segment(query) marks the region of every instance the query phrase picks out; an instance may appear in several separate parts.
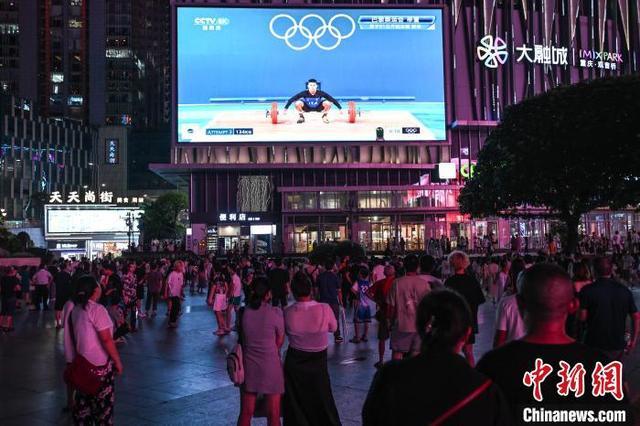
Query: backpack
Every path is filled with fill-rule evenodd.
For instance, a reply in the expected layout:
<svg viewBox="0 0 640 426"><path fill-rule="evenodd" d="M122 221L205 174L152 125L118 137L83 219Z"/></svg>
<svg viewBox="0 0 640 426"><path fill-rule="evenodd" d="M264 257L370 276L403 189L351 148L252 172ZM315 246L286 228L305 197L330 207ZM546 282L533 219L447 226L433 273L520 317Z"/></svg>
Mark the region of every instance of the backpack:
<svg viewBox="0 0 640 426"><path fill-rule="evenodd" d="M227 365L227 371L230 379L235 386L241 386L244 382L244 377L243 354L241 343L237 343L231 352L227 353L226 361Z"/></svg>

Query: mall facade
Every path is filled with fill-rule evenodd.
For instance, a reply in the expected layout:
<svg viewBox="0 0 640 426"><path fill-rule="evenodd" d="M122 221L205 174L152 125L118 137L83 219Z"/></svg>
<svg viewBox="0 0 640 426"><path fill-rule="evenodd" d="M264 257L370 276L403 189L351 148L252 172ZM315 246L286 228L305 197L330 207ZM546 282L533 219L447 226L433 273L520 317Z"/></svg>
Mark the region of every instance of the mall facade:
<svg viewBox="0 0 640 426"><path fill-rule="evenodd" d="M170 164L151 164L151 170L189 193L193 245L216 252L247 248L253 253L273 252L308 253L317 242L349 239L360 243L372 252L381 252L402 240L406 250L425 250L430 240L445 236L453 241L464 234L473 250L485 235L494 234L500 248L507 248L514 233L527 237L530 249L543 246L551 225L536 219L472 219L459 213L457 197L467 178L472 174L478 153L490 131L500 122L505 107L560 85L604 77L638 73L640 69L640 18L638 1L594 0L483 2L455 0L429 2L443 10L445 21L444 40L447 130L445 141L416 142L308 143L215 144L173 143ZM617 230L640 229L640 215L631 211L614 212L603 210L585 215L583 225L585 233L611 234ZM174 25L177 7L196 4L221 5L211 1L173 0ZM322 2L289 1L279 7L322 7Z"/></svg>

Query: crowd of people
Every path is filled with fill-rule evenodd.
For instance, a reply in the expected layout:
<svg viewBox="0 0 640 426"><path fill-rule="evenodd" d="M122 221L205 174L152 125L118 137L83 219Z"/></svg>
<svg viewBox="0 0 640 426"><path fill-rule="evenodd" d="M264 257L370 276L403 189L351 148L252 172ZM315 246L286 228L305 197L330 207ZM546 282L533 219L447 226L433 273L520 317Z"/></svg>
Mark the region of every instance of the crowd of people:
<svg viewBox="0 0 640 426"><path fill-rule="evenodd" d="M100 380L100 391L91 396L69 386L68 407L76 423L109 423L113 421L114 377L124 371L117 347L137 332L140 321L158 314L159 306L166 306L167 327L177 329L186 293L201 294L216 316L215 339L234 333L242 347L244 376L238 425L249 425L259 403L265 407L268 425L306 425L341 425L332 390L327 360L330 335L336 344L358 344L369 341L375 319L378 344L377 371L361 415L364 425L479 424L472 419L487 419L481 424L512 424L521 422L521 407L545 407L522 382L540 359L558 372L564 364L581 365L588 371L625 359L635 347L640 333L640 317L629 287L639 282L637 254L629 262L624 252L598 257L507 254L472 258L462 251L454 251L444 258L413 254L382 257L325 259L314 264L308 260L239 256L227 259L208 257L179 260L62 260L34 269L7 267L0 279L2 306L0 324L5 332L12 332L15 309L48 310L52 298L56 325L65 331L65 354L68 365L77 365L79 356L90 363ZM549 378L541 385L547 401L571 405L585 402L608 408L626 408L629 400L606 394L596 398L591 380L585 380L585 398L560 397L555 387L557 380ZM496 304L494 348L476 364L473 347L478 332L478 307L486 302ZM392 363L384 355L389 347Z"/></svg>

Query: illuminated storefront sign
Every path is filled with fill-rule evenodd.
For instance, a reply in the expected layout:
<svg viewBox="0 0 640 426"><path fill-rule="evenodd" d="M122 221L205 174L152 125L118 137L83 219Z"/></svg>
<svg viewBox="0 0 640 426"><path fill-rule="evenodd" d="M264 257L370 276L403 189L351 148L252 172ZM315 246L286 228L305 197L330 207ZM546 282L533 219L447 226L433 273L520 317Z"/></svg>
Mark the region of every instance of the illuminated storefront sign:
<svg viewBox="0 0 640 426"><path fill-rule="evenodd" d="M219 213L219 222L258 222L262 220L260 216L255 216L255 214L247 213L236 213L234 212L230 213Z"/></svg>
<svg viewBox="0 0 640 426"><path fill-rule="evenodd" d="M480 41L476 49L476 56L486 68L496 69L507 62L510 51L514 51L516 63L527 63L539 65L548 65L569 66L569 51L567 47L550 44L529 44L523 43L519 45L513 44L513 49L500 37L486 34ZM574 61L573 66L589 68L597 68L616 71L623 61L622 54L617 52L597 51L585 49L572 49Z"/></svg>
<svg viewBox="0 0 640 426"><path fill-rule="evenodd" d="M49 194L49 204L78 204L82 203L89 204L103 203L112 204L139 204L145 202L145 196L133 197L115 197L112 191L103 191L85 190L83 194L78 191L71 191L64 195L59 191L54 191Z"/></svg>

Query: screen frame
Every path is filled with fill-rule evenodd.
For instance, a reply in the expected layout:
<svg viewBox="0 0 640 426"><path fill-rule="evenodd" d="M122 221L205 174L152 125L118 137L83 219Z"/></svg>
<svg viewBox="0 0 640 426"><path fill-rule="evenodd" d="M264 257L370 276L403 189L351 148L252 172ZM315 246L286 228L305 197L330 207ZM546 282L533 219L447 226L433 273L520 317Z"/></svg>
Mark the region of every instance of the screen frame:
<svg viewBox="0 0 640 426"><path fill-rule="evenodd" d="M309 146L343 146L367 144L375 145L380 144L395 146L423 146L427 144L436 146L450 144L451 116L452 107L448 101L455 98L450 92L450 77L448 72L451 68L451 58L449 46L451 46L451 19L448 12L449 8L446 4L440 5L411 4L403 5L364 4L350 5L346 4L334 5L321 4L315 5L303 4L299 5L289 4L276 5L272 4L241 4L211 3L206 0L193 0L189 3L180 3L176 0L171 0L171 57L172 75L171 100L172 104L171 135L171 147L173 153L178 148L213 147L224 148L292 146L302 147ZM178 142L178 53L177 49L178 29L178 8L196 8L198 7L225 9L284 9L299 10L312 9L343 10L373 9L424 10L440 10L442 15L442 29L443 69L445 116L445 139L439 140L414 140L410 141L388 140L381 141L371 140L336 141L329 140L325 141L283 141L271 142L267 141L241 142Z"/></svg>
<svg viewBox="0 0 640 426"><path fill-rule="evenodd" d="M103 236L118 237L127 237L127 231L98 231L76 232L54 232L49 230L49 214L53 211L67 211L71 210L80 211L94 211L99 210L116 211L121 210L125 211L138 212L138 229L134 230L133 234L137 235L141 232L139 228L140 222L140 215L144 214L144 209L137 207L133 207L109 204L46 204L44 207L44 233L45 239L58 238L58 237L67 238L79 238Z"/></svg>

